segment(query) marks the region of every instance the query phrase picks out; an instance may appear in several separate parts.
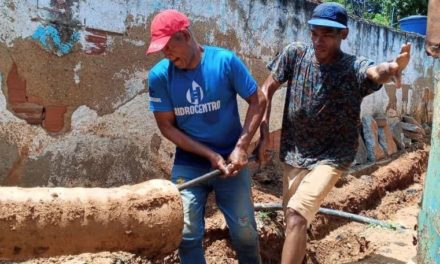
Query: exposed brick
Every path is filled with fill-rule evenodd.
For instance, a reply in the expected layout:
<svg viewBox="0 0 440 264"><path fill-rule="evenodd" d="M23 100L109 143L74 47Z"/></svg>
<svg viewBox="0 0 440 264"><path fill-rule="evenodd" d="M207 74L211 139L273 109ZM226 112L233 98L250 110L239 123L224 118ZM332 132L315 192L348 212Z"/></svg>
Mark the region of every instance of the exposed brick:
<svg viewBox="0 0 440 264"><path fill-rule="evenodd" d="M25 120L28 124L35 125L41 125L43 121L43 113L16 113L16 117L17 116L20 118Z"/></svg>
<svg viewBox="0 0 440 264"><path fill-rule="evenodd" d="M102 54L106 51L107 47L107 33L103 31L88 28L87 31L88 32L86 36L85 35L85 39L88 43L87 47L86 48L86 54L93 55L98 55Z"/></svg>
<svg viewBox="0 0 440 264"><path fill-rule="evenodd" d="M7 77L7 82L6 80L8 95L8 99L11 104L21 103L25 103L26 101L26 81L21 78L18 73L18 69L16 64L14 63Z"/></svg>
<svg viewBox="0 0 440 264"><path fill-rule="evenodd" d="M67 108L64 106L49 106L45 108L45 117L43 122L43 126L47 131L52 132L60 132L64 127L64 115L66 112Z"/></svg>
<svg viewBox="0 0 440 264"><path fill-rule="evenodd" d="M38 104L32 103L22 103L18 104L14 104L12 107L13 111L16 113L38 113L36 112L42 113L43 111L43 106Z"/></svg>
<svg viewBox="0 0 440 264"><path fill-rule="evenodd" d="M21 103L19 104L14 104L12 105L12 109L18 117L23 119L27 121L27 123L31 124L36 125L42 124L43 118L43 106L38 104L30 103Z"/></svg>

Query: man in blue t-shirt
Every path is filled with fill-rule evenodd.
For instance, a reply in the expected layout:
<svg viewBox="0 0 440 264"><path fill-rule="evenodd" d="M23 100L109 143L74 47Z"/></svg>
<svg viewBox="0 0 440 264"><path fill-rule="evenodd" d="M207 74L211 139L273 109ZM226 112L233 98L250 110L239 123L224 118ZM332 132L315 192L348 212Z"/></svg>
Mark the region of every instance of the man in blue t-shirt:
<svg viewBox="0 0 440 264"><path fill-rule="evenodd" d="M156 15L151 24L151 42L146 54L162 51L166 58L157 63L151 70L148 77L150 108L154 113L155 118L162 135L177 145L171 178L174 183L181 183L193 179L214 169L220 169L226 176L181 191L184 209L184 223L183 238L179 248L179 255L181 262L194 264L205 263L204 253L202 244L204 232L204 216L206 200L209 192L214 190L217 204L224 216L229 228L232 242L240 263L260 263L258 236L251 193L251 183L247 167L247 150L252 138L261 121L266 101L264 96L244 65L235 54L225 49L199 45L189 30L190 22L185 15L174 10L167 10ZM240 122L237 104L237 94L246 100L249 105L243 129Z"/></svg>

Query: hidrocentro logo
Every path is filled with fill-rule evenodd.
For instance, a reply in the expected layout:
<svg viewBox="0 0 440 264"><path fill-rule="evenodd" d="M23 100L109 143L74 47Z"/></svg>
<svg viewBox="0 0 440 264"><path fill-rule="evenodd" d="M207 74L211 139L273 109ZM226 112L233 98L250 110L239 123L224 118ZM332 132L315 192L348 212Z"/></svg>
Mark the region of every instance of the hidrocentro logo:
<svg viewBox="0 0 440 264"><path fill-rule="evenodd" d="M192 88L188 89L187 93L186 94L186 98L189 103L196 105L200 103L203 99L204 95L202 87L194 81L192 83Z"/></svg>

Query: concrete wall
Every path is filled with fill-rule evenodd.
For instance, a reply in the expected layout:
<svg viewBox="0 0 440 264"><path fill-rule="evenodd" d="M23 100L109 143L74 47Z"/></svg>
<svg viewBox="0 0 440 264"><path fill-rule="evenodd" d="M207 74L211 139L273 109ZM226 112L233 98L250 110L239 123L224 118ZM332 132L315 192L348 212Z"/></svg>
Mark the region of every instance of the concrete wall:
<svg viewBox="0 0 440 264"><path fill-rule="evenodd" d="M174 8L185 12L192 19L192 28L201 43L227 47L237 52L244 60L260 84L268 74L265 64L290 41L309 41L307 21L315 4L307 1L226 0L210 1L194 0L190 1L116 0L2 0L0 6L0 184L29 186L42 185L73 186L114 186L168 175L173 155L173 146L161 137L151 113L147 110L147 97L146 76L150 67L159 59L161 55L145 57L144 52L149 40L149 25L153 16L161 9ZM378 62L394 58L405 41L413 43L412 60L404 77L405 89L396 91L392 86L366 98L362 107L362 114L382 112L391 107L401 113L409 113L426 122L432 112L432 90L433 60L425 56L423 37L405 34L351 19L349 39L343 45L344 51L366 56ZM282 90L275 97L271 130L279 130L284 99ZM245 105L241 102L241 111L245 112Z"/></svg>

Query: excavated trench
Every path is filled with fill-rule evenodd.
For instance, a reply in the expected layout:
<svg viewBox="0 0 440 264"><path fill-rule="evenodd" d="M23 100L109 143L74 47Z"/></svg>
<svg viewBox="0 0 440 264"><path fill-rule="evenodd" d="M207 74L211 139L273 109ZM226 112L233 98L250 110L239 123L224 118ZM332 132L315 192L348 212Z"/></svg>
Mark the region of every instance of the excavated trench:
<svg viewBox="0 0 440 264"><path fill-rule="evenodd" d="M413 192L414 184L422 185L422 176L426 170L429 151L425 146L391 157L384 161L355 168L347 175L343 176L321 206L367 216L386 221L396 210L396 206L389 206L384 209L384 201L395 199L390 197L398 196L399 208L405 203L417 203L416 198L421 196L422 186L417 191L417 196ZM373 255L376 249L372 242L357 234L349 231L352 222L337 217L318 214L312 224L308 232L309 236L307 263L342 263L343 258L347 263ZM214 200L210 198L207 209L205 244L207 263L237 263L235 253L232 249L228 237L228 230L219 211L216 207ZM271 211L257 211L256 215L260 238L260 246L263 263L279 263L280 259L283 241L283 217L281 212ZM254 176L253 194L255 203L280 203L280 197L282 189L282 165L278 162L273 162L263 170L257 171ZM161 257L153 261L153 263L179 263L175 252L165 258ZM336 230L343 230L344 238L339 240L330 242L326 240ZM339 255L330 259L326 258L330 251L336 251Z"/></svg>
<svg viewBox="0 0 440 264"><path fill-rule="evenodd" d="M343 176L325 200L322 207L340 210L352 213L377 217L381 220L385 220L395 211L391 210L386 214L379 214L375 212L385 198L394 193L407 189L415 183L421 184L421 176L426 170L429 151L424 148L411 151L389 159L378 164L373 164L352 170L350 174ZM282 230L276 229L283 225L281 212L273 213L257 212L257 218L263 216L264 224L260 226L260 238L262 255L265 263L279 263L283 239ZM333 261L327 262L325 255L332 251L333 244L328 248L322 245L318 252L311 248L311 244L319 244L319 241L323 240L333 231L337 229L343 229L350 221L337 217L318 214L312 224L309 232L308 263L342 263ZM281 173L275 169L279 166L273 165L274 167L262 173L264 175L256 175L256 202L273 202L273 199L259 195L260 191L264 193L272 193L278 196L281 192ZM357 241L357 237L353 235L352 239L363 248L367 242ZM368 251L366 248L359 251L364 251L362 256L367 256ZM344 241L338 241L342 249ZM271 182L270 177L278 177ZM275 190L270 186L276 186ZM421 188L418 195L421 195ZM263 179L263 182L258 181Z"/></svg>
<svg viewBox="0 0 440 264"><path fill-rule="evenodd" d="M395 211L409 203L416 207L422 192L423 175L426 170L429 150L425 147L407 152L378 164L372 164L353 170L347 175L342 177L325 201L323 207L369 216L382 220L388 220ZM365 225L350 222L340 218L318 214L309 230L309 240L307 252L307 263L356 263L360 259L375 255L378 248L374 241L360 234L365 231ZM221 214L215 205L212 195L208 200L206 215L206 231L204 244L207 263L237 263L236 255L229 241L228 229ZM256 215L260 238L261 255L264 263L279 263L283 241L283 216L281 211L257 211ZM98 264L129 263L137 264L150 263L179 263L177 252L164 256L159 256L153 259L148 259L135 255L123 252L103 253L36 259L20 262L30 264L67 263L94 263ZM253 193L255 203L279 203L282 187L281 177L282 173L280 162L274 161L261 171L255 167ZM0 264L18 263L16 262L0 261ZM415 183L419 187L414 190Z"/></svg>

